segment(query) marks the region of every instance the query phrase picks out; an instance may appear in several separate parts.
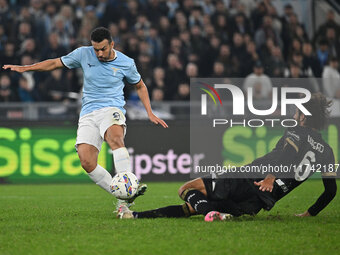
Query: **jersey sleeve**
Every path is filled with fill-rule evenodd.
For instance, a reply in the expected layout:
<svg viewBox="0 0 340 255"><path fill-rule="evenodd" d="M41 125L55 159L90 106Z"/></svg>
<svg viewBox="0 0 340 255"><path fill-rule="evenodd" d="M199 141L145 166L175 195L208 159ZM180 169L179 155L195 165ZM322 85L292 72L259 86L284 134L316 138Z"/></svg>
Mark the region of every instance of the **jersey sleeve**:
<svg viewBox="0 0 340 255"><path fill-rule="evenodd" d="M137 84L141 79L141 76L137 70L135 63L134 61L133 63L129 68L126 73L125 77L128 83L129 83L133 85Z"/></svg>
<svg viewBox="0 0 340 255"><path fill-rule="evenodd" d="M329 154L329 156L325 162L325 166L329 166L327 170L322 172L322 178L325 190L324 191L317 200L308 210L309 213L313 216L315 216L321 211L332 201L336 194L337 189L336 180L337 174L335 168L335 161L333 151L331 150Z"/></svg>
<svg viewBox="0 0 340 255"><path fill-rule="evenodd" d="M325 189L324 191L318 199L308 210L309 213L313 216L315 216L322 210L332 201L336 194L337 188L336 182L335 178L330 179L328 178L323 178L323 182Z"/></svg>
<svg viewBox="0 0 340 255"><path fill-rule="evenodd" d="M60 58L62 62L67 68L71 69L81 67L81 58L82 52L81 48L78 48L71 52L67 55Z"/></svg>

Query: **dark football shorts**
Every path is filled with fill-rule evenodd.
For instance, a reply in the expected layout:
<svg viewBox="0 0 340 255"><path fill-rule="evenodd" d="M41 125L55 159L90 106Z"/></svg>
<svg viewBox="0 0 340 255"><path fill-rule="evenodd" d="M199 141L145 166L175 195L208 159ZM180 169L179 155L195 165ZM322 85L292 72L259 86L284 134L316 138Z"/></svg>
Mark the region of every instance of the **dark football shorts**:
<svg viewBox="0 0 340 255"><path fill-rule="evenodd" d="M214 179L207 177L202 178L204 183L207 193L208 200L212 202L217 211L224 212L228 212L229 204L230 200L238 206L244 214L249 214L253 215L258 213L262 209L264 205L261 199L257 195L254 190L250 185L245 179L236 179L226 178Z"/></svg>

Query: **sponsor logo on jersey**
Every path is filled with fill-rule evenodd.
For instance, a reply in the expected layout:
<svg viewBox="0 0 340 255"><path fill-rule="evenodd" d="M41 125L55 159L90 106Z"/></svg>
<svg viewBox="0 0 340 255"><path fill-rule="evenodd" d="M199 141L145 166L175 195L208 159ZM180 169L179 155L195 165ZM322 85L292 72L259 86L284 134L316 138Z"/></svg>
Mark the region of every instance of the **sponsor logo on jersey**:
<svg viewBox="0 0 340 255"><path fill-rule="evenodd" d="M120 114L118 112L114 112L113 114L113 118L117 121L120 119Z"/></svg>
<svg viewBox="0 0 340 255"><path fill-rule="evenodd" d="M297 141L299 141L300 140L300 136L298 135L294 132L288 131L287 134L289 136Z"/></svg>

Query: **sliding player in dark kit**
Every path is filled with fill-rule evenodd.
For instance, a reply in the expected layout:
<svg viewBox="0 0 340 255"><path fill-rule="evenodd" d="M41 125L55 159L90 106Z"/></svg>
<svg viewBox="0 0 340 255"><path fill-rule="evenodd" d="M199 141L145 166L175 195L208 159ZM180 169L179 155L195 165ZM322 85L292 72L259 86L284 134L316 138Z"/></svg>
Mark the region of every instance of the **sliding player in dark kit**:
<svg viewBox="0 0 340 255"><path fill-rule="evenodd" d="M321 93L312 94L311 100L303 105L312 114L308 116L297 110L294 118L298 122L298 126L286 130L284 134L276 145L275 149L266 155L253 161L250 166L271 165L303 166L295 169L288 178L279 179L272 174L267 175L264 179L239 179L223 178L219 179L205 178L199 178L185 183L179 190L179 195L186 203L182 205L177 205L141 212L133 212L124 206L120 206L117 217L122 218L145 218L168 217L186 217L196 214L205 215L205 221L224 220L234 216L240 216L245 214L256 215L261 209L270 210L276 202L285 196L311 176L318 167L321 171L325 190L315 203L305 212L296 216L315 216L328 205L335 196L337 188L336 183L336 167L332 149L322 138L318 131L324 128L329 114L328 108L331 104Z"/></svg>

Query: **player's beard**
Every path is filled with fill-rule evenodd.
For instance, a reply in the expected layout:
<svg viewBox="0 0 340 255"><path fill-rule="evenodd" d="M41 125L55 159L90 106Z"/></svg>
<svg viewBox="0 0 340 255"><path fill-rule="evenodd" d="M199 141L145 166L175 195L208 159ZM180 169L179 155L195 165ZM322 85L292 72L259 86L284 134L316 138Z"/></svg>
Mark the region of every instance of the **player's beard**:
<svg viewBox="0 0 340 255"><path fill-rule="evenodd" d="M111 49L108 57L103 57L99 58L98 56L99 61L103 62L107 62L112 60L114 60L110 58L112 58L113 50L114 49Z"/></svg>

